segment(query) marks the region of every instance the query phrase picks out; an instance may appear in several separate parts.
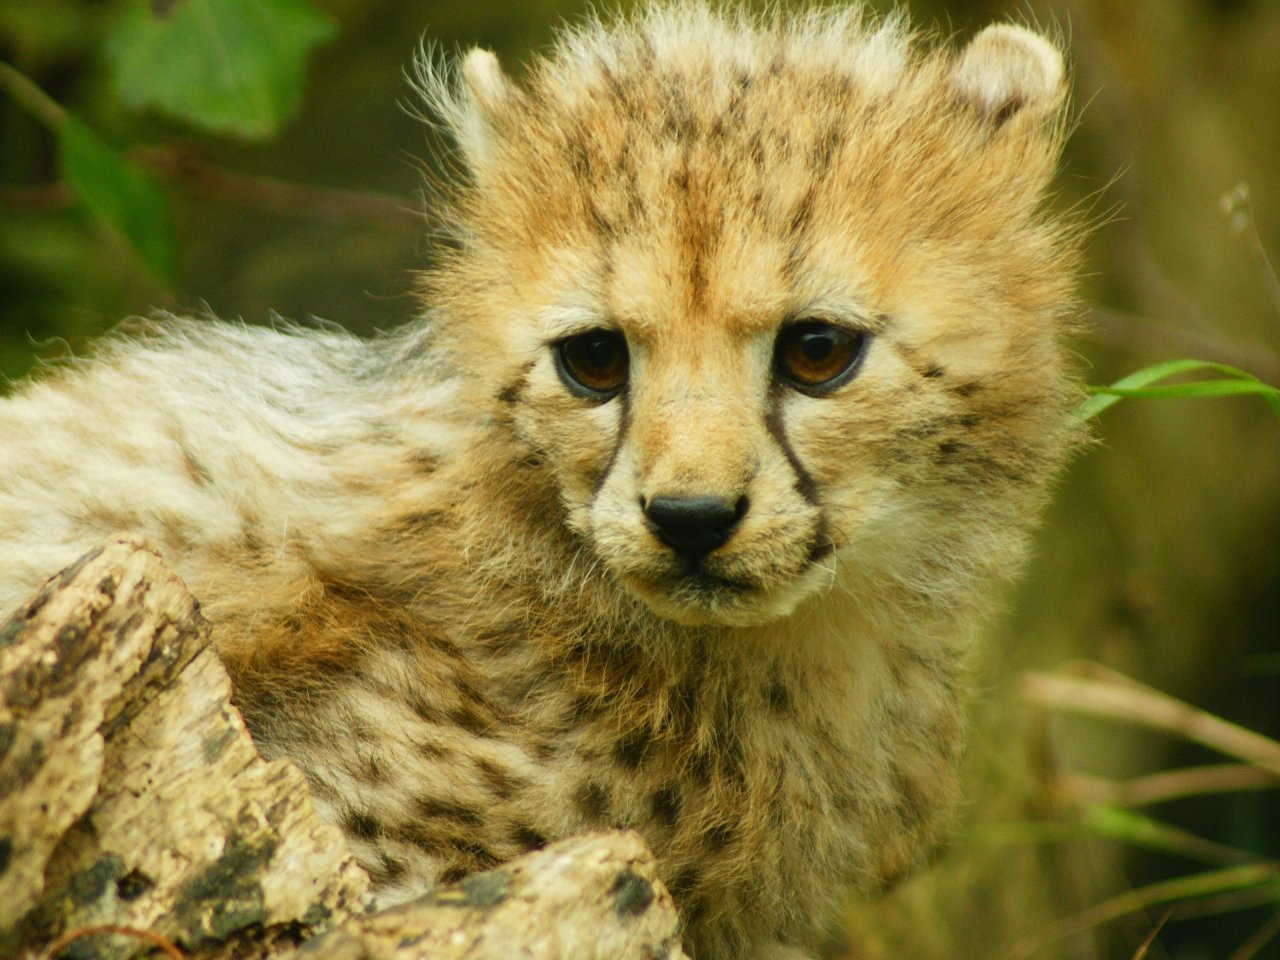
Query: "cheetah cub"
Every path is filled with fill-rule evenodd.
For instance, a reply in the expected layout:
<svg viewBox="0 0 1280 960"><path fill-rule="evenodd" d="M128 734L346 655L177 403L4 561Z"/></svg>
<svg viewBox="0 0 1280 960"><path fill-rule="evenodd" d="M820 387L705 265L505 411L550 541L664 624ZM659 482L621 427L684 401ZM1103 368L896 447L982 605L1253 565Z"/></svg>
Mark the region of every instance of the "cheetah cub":
<svg viewBox="0 0 1280 960"><path fill-rule="evenodd" d="M420 86L456 146L460 173L447 189L451 239L422 280L424 314L404 330L369 341L326 330L270 329L163 317L102 345L99 356L22 386L0 405L0 604L8 607L104 536L126 529L150 536L203 602L251 729L266 756L293 758L390 903L576 831L631 826L650 842L685 919L687 949L699 960L815 951L844 889L892 882L941 839L956 800L967 654L988 585L1014 571L1049 482L1070 447L1073 391L1059 337L1070 316L1077 231L1040 207L1064 138L1065 67L1054 44L1020 26L990 26L957 53L919 42L899 15L880 20L850 8L761 16L681 4L572 30L516 84L485 50L465 55L456 74L424 67Z"/></svg>

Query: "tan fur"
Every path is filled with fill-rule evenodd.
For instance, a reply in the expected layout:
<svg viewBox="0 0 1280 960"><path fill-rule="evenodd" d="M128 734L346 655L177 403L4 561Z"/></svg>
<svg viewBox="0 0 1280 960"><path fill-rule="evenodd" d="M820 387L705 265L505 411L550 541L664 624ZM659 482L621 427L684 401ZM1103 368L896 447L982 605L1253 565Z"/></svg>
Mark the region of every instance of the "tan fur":
<svg viewBox="0 0 1280 960"><path fill-rule="evenodd" d="M606 825L635 826L653 846L686 918L688 947L699 960L815 949L846 883L868 889L897 878L940 839L953 810L963 725L964 659L990 583L1015 571L1046 488L1072 442L1060 333L1070 314L1075 231L1040 209L1063 137L1063 60L1051 43L1017 26L990 27L959 53L923 48L900 19L864 20L855 9L752 18L682 5L572 32L517 86L484 51L466 57L458 80L424 69L423 90L458 145L463 172L449 188L454 240L422 282L428 310L417 324L375 341L289 327L272 331L174 319L106 345L97 360L56 372L0 403L0 606L8 605L99 538L122 528L150 534L202 599L262 750L295 758L391 901L571 832ZM826 396L807 396L778 378L772 359L780 328L806 317L866 331L870 343L855 376ZM689 570L650 530L642 505L660 496L715 496L749 505L728 541ZM631 365L623 393L601 402L573 394L555 370L556 342L594 327L625 335Z"/></svg>

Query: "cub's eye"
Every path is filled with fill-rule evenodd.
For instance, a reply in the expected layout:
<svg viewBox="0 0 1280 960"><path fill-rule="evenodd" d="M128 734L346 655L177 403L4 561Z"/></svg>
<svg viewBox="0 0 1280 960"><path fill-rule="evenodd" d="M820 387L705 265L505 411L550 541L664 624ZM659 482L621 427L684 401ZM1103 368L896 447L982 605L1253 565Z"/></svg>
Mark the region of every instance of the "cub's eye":
<svg viewBox="0 0 1280 960"><path fill-rule="evenodd" d="M775 345L774 367L777 376L804 393L821 394L833 390L849 380L856 371L869 338L867 334L818 320L801 320L787 325L780 332Z"/></svg>
<svg viewBox="0 0 1280 960"><path fill-rule="evenodd" d="M629 357L625 338L618 332L605 329L595 329L568 337L558 343L555 348L558 371L567 388L577 395L595 399L607 399L617 394L627 382Z"/></svg>

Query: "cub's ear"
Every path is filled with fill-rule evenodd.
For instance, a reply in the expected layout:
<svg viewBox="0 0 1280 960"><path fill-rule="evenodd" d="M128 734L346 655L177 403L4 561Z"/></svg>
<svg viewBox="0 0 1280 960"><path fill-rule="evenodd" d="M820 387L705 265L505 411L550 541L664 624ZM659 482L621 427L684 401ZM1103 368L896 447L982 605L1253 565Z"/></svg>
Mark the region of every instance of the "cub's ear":
<svg viewBox="0 0 1280 960"><path fill-rule="evenodd" d="M474 174L483 169L491 156L495 142L497 122L504 110L504 105L518 95L518 90L503 73L494 54L483 49L472 49L461 61L456 70L447 69L437 48L423 45L415 62L414 83L426 107L423 116L428 122L442 126L456 143L468 167Z"/></svg>
<svg viewBox="0 0 1280 960"><path fill-rule="evenodd" d="M1022 27L1002 24L986 27L959 53L952 70L952 84L960 98L978 110L994 128L999 128L1016 116L1041 119L1055 112L1064 102L1067 85L1063 57L1058 47L1042 36Z"/></svg>
<svg viewBox="0 0 1280 960"><path fill-rule="evenodd" d="M460 66L461 85L454 105L452 124L456 138L473 171L484 166L491 155L494 144L495 121L505 105L515 95L516 89L504 73L495 55L488 50L473 48L463 59Z"/></svg>

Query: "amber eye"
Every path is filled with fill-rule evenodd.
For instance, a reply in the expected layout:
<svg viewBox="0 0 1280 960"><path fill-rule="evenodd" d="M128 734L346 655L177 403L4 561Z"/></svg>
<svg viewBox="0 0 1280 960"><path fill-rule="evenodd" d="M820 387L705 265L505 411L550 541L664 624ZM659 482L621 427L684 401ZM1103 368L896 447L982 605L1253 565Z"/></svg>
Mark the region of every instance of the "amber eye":
<svg viewBox="0 0 1280 960"><path fill-rule="evenodd" d="M779 334L775 348L774 367L779 377L803 392L811 394L825 393L845 383L856 371L868 338L867 334L818 320L801 320L786 325Z"/></svg>
<svg viewBox="0 0 1280 960"><path fill-rule="evenodd" d="M557 367L562 380L571 391L581 396L597 399L606 399L618 393L626 383L628 374L628 353L625 338L618 332L605 329L594 329L584 333L573 335L559 342L556 348Z"/></svg>

